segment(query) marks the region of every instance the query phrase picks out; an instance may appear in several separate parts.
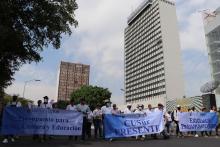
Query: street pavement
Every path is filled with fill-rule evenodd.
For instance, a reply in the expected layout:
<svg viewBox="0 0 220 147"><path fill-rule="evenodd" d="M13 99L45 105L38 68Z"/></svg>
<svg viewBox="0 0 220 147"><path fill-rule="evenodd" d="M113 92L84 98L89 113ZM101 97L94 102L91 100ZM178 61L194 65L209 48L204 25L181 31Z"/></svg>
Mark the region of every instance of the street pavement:
<svg viewBox="0 0 220 147"><path fill-rule="evenodd" d="M147 139L143 141L132 139L131 138L127 139L121 139L113 140L112 142L108 141L101 140L77 141L72 140L72 141L68 140L68 138L61 137L57 137L47 141L43 143L41 143L34 141L29 137L22 137L14 143L4 144L0 144L0 147L147 147L145 146L152 147L202 147L220 147L220 138L210 137L207 138L203 137L196 138L192 137L179 138L173 137L167 140L159 139L157 140Z"/></svg>

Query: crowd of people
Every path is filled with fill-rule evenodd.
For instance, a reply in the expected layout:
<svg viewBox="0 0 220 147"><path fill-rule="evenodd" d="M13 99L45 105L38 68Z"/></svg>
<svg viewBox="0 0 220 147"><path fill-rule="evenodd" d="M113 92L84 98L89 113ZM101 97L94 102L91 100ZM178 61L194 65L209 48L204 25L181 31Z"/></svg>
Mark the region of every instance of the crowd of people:
<svg viewBox="0 0 220 147"><path fill-rule="evenodd" d="M94 110L91 110L89 106L83 97L77 105L72 99L66 107L66 110L73 111L82 112L83 116L83 122L81 140L83 140L91 138L93 133L95 139L101 138L105 138L104 133L103 127L104 123L103 124L104 115L107 114L117 115L120 114L148 114L152 113L156 111L163 111L165 130L159 134L150 135L150 138L157 139L160 134L164 139L168 139L171 135L179 138L186 136L193 136L197 137L202 136L208 137L214 135L210 132L205 131L200 133L195 131L186 133L180 132L179 127L179 114L183 112L179 104L173 112L167 112L162 104L159 103L157 107L153 108L151 104L147 104L149 105L145 109L143 104L137 105L136 109L131 107L133 106L128 104L126 109L120 111L115 103L113 106L109 100L104 101L105 105L103 106L97 104ZM53 104L49 102L49 99L46 95L43 100L38 100L37 104L36 106L29 104L28 107L31 108L37 108L54 109ZM7 104L12 107L22 107L21 103L18 100L17 96L13 96L13 100ZM47 140L48 138L52 138L54 136L40 135L34 135L32 139L43 142ZM210 112L217 113L219 120L219 124L220 122L220 113L214 105L210 110L206 110L206 108L202 108L200 112ZM14 142L16 137L12 135L8 135L4 137L3 143L5 144L9 142L9 141ZM145 135L140 136L135 136L136 139L144 140L144 139L149 136ZM196 107L188 108L188 112L197 112L195 108ZM76 141L80 137L76 136L68 136L71 141L74 137ZM215 135L218 136L218 131L220 124L215 129ZM108 139L111 141L113 139ZM94 130L94 133L91 132Z"/></svg>

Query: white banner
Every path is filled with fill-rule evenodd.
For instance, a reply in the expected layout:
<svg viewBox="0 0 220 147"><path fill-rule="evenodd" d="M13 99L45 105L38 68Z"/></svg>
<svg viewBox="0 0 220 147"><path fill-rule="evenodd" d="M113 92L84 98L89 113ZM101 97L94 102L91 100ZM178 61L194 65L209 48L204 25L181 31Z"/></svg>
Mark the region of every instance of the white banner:
<svg viewBox="0 0 220 147"><path fill-rule="evenodd" d="M216 128L216 127L218 123L218 117L216 113L212 113L198 112L184 112L179 114L179 128L181 132L198 131L210 131Z"/></svg>

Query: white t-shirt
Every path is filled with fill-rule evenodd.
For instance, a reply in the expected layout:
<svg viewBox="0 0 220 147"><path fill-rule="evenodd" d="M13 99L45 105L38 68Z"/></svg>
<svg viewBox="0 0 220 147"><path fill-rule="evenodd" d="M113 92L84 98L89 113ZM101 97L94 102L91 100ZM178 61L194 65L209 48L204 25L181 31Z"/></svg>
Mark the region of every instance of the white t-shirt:
<svg viewBox="0 0 220 147"><path fill-rule="evenodd" d="M49 103L46 104L42 103L41 106L41 108L52 109L53 108L51 104Z"/></svg>
<svg viewBox="0 0 220 147"><path fill-rule="evenodd" d="M143 111L145 110L140 110L138 109L133 113L138 114L147 114Z"/></svg>
<svg viewBox="0 0 220 147"><path fill-rule="evenodd" d="M165 115L167 119L168 122L172 122L172 119L170 114L166 113Z"/></svg>
<svg viewBox="0 0 220 147"><path fill-rule="evenodd" d="M102 119L102 111L99 109L95 109L93 112L93 117L96 119Z"/></svg>
<svg viewBox="0 0 220 147"><path fill-rule="evenodd" d="M145 110L144 110L146 114L150 114L154 112L154 110L152 108L151 110L147 109Z"/></svg>
<svg viewBox="0 0 220 147"><path fill-rule="evenodd" d="M124 114L132 114L133 112L127 108L124 110Z"/></svg>
<svg viewBox="0 0 220 147"><path fill-rule="evenodd" d="M112 114L112 109L113 108L104 106L101 108L102 114Z"/></svg>
<svg viewBox="0 0 220 147"><path fill-rule="evenodd" d="M67 104L66 110L77 111L76 106L74 104L73 107L70 103L68 106Z"/></svg>

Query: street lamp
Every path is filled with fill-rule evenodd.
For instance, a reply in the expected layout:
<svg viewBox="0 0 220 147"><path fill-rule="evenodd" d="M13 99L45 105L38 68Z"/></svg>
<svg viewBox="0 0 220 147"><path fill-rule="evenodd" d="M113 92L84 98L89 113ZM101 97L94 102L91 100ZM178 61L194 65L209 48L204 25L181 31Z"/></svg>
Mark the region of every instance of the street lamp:
<svg viewBox="0 0 220 147"><path fill-rule="evenodd" d="M42 81L37 79L33 79L31 80L25 81L24 87L23 90L23 99L25 95L25 90L27 83L34 81L37 82Z"/></svg>

